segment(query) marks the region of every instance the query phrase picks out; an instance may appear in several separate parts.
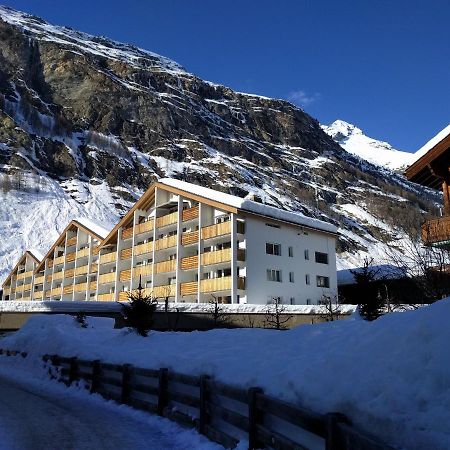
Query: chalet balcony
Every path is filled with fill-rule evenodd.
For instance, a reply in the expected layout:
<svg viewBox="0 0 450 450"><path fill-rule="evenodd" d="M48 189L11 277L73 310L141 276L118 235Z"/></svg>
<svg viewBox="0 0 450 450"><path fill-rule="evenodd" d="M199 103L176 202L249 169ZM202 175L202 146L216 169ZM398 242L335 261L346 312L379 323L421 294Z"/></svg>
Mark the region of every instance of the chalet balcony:
<svg viewBox="0 0 450 450"><path fill-rule="evenodd" d="M111 283L115 282L116 272L109 272L111 273L107 273L100 275L99 274L98 280L99 284L102 284Z"/></svg>
<svg viewBox="0 0 450 450"><path fill-rule="evenodd" d="M17 280L28 278L32 277L33 271L26 271L28 272L23 272L18 274L17 276Z"/></svg>
<svg viewBox="0 0 450 450"><path fill-rule="evenodd" d="M43 297L44 292L42 291L35 291L33 294L33 298L37 300L38 299L42 299Z"/></svg>
<svg viewBox="0 0 450 450"><path fill-rule="evenodd" d="M97 300L100 301L115 301L115 294L113 293L107 293L103 294L98 294L97 296Z"/></svg>
<svg viewBox="0 0 450 450"><path fill-rule="evenodd" d="M200 293L208 293L226 291L231 290L232 282L232 276L224 277L209 279L201 280L200 285ZM197 295L198 285L197 280L192 282L181 283L181 296L193 295ZM245 277L238 277L237 282L237 290L245 290Z"/></svg>
<svg viewBox="0 0 450 450"><path fill-rule="evenodd" d="M77 236L75 236L67 240L67 245L68 247L76 244L77 242Z"/></svg>
<svg viewBox="0 0 450 450"><path fill-rule="evenodd" d="M34 283L37 284L43 284L44 282L45 277L43 275L41 276L35 277Z"/></svg>
<svg viewBox="0 0 450 450"><path fill-rule="evenodd" d="M425 245L439 247L445 247L450 246L450 216L445 216L436 219L432 219L425 222L422 226L421 231L422 241Z"/></svg>
<svg viewBox="0 0 450 450"><path fill-rule="evenodd" d="M100 259L100 263L102 264L109 263L117 261L116 260L117 255L115 251L109 253L101 254Z"/></svg>

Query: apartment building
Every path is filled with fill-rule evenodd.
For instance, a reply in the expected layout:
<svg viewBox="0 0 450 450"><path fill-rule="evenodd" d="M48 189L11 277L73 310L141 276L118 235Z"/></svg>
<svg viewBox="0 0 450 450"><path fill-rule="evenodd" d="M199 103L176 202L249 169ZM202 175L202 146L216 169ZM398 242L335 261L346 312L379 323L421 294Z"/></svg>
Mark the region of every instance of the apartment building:
<svg viewBox="0 0 450 450"><path fill-rule="evenodd" d="M93 222L85 219L77 219L70 222L47 253L37 265L34 274L32 300L75 300L79 301L96 300L99 245L107 233L105 229Z"/></svg>
<svg viewBox="0 0 450 450"><path fill-rule="evenodd" d="M32 300L33 296L33 289L35 270L42 258L42 254L34 250L32 251L27 251L24 253L3 284L3 300L14 300L19 301Z"/></svg>
<svg viewBox="0 0 450 450"><path fill-rule="evenodd" d="M141 282L146 294L159 298L168 298L170 302L205 303L215 299L224 303L242 303L265 304L277 299L289 304L315 304L325 295L337 294L335 246L336 229L333 225L298 214L281 210L249 199L245 199L174 179L162 179L152 185L110 232L93 232L92 228L73 221L37 267L35 276L34 299L73 300L125 301Z"/></svg>

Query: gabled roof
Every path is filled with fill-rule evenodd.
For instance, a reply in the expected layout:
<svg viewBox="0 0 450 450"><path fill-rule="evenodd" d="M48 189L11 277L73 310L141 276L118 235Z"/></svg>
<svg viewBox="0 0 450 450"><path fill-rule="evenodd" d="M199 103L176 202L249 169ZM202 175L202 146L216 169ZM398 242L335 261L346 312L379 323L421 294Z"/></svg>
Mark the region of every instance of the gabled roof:
<svg viewBox="0 0 450 450"><path fill-rule="evenodd" d="M282 221L333 234L337 233L337 228L332 224L316 219L307 217L301 214L287 211L271 206L263 204L247 199L235 196L208 188L183 181L170 178L163 178L152 184L148 189L101 243L101 247L114 241L117 231L121 227L126 227L132 224L134 212L138 209L146 209L154 203L155 191L157 187L175 194L181 195L186 198L209 204L217 208L233 213L244 212L261 216L280 221Z"/></svg>
<svg viewBox="0 0 450 450"><path fill-rule="evenodd" d="M80 229L84 231L96 239L100 241L105 238L107 234L107 230L97 223L89 219L82 218L78 218L71 221L66 227L49 250L44 256L41 260L37 267L35 271L38 272L42 267L46 259L50 257L54 250L59 244L65 240L65 236L67 231L75 227Z"/></svg>
<svg viewBox="0 0 450 450"><path fill-rule="evenodd" d="M448 171L450 163L450 124L424 145L421 149L416 152L418 159L406 169L405 174L408 180L436 189L440 189L443 176L448 176Z"/></svg>
<svg viewBox="0 0 450 450"><path fill-rule="evenodd" d="M38 264L40 263L41 259L37 259L39 258L34 254L32 253L37 251L32 251L28 250L24 252L24 253L19 259L15 266L14 267L10 272L8 276L3 283L2 286L5 286L9 281L14 272L15 272L20 264L25 260L27 255L28 255Z"/></svg>

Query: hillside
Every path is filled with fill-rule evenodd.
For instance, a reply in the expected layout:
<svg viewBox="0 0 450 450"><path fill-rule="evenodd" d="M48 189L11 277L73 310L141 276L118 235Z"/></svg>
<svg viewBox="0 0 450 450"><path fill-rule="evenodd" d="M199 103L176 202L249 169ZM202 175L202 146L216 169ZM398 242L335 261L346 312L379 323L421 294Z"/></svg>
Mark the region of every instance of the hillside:
<svg viewBox="0 0 450 450"><path fill-rule="evenodd" d="M169 59L136 47L49 24L38 18L2 6L0 13L0 194L3 206L0 211L0 280L27 246L47 249L72 216L86 216L113 224L152 181L161 176L171 176L242 196L250 192L258 194L267 203L329 221L340 226L339 267L357 265L367 253L382 260L387 245L396 246L418 227L422 215L433 210L440 196L409 183L400 175L386 168L371 164L347 152L322 129L319 123L305 112L286 101L239 93L223 86L200 79Z"/></svg>

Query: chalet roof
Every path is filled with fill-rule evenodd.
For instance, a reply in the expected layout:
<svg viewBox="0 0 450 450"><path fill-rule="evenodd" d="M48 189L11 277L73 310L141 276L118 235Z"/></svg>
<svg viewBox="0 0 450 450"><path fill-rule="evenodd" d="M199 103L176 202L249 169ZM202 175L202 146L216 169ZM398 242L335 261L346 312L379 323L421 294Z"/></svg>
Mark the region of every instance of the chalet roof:
<svg viewBox="0 0 450 450"><path fill-rule="evenodd" d="M46 259L50 257L55 248L65 239L66 232L72 228L80 228L88 234L92 236L96 239L100 241L105 238L108 233L107 229L102 226L99 222L94 221L90 219L82 218L78 218L73 220L68 224L52 246L44 256L41 260L36 268L37 273L42 267Z"/></svg>
<svg viewBox="0 0 450 450"><path fill-rule="evenodd" d="M443 177L449 177L450 157L450 124L423 146L416 154L418 158L413 164L406 169L405 175L409 180L422 185L436 189L440 189Z"/></svg>
<svg viewBox="0 0 450 450"><path fill-rule="evenodd" d="M406 270L402 267L395 266L388 264L382 265L375 265L370 267L369 269L373 275L375 281L384 280L388 280L404 278ZM337 282L338 286L352 285L356 283L354 276L352 272L360 273L364 270L363 266L351 269L346 269L337 271Z"/></svg>
<svg viewBox="0 0 450 450"><path fill-rule="evenodd" d="M36 250L28 250L24 252L24 253L20 258L3 283L2 286L5 286L9 281L12 275L17 269L20 264L24 261L27 255L31 256L32 259L38 264L39 264L41 260L39 256L43 257L42 256L39 252L36 252Z"/></svg>
<svg viewBox="0 0 450 450"><path fill-rule="evenodd" d="M220 209L233 213L240 211L265 217L275 220L282 221L333 234L337 234L337 227L329 223L316 219L307 217L302 214L283 210L275 207L263 204L247 199L239 197L187 182L170 178L162 178L151 185L148 189L128 212L102 242L101 247L113 241L118 228L132 224L133 214L136 209L146 209L153 201L156 187L197 201L207 203Z"/></svg>

